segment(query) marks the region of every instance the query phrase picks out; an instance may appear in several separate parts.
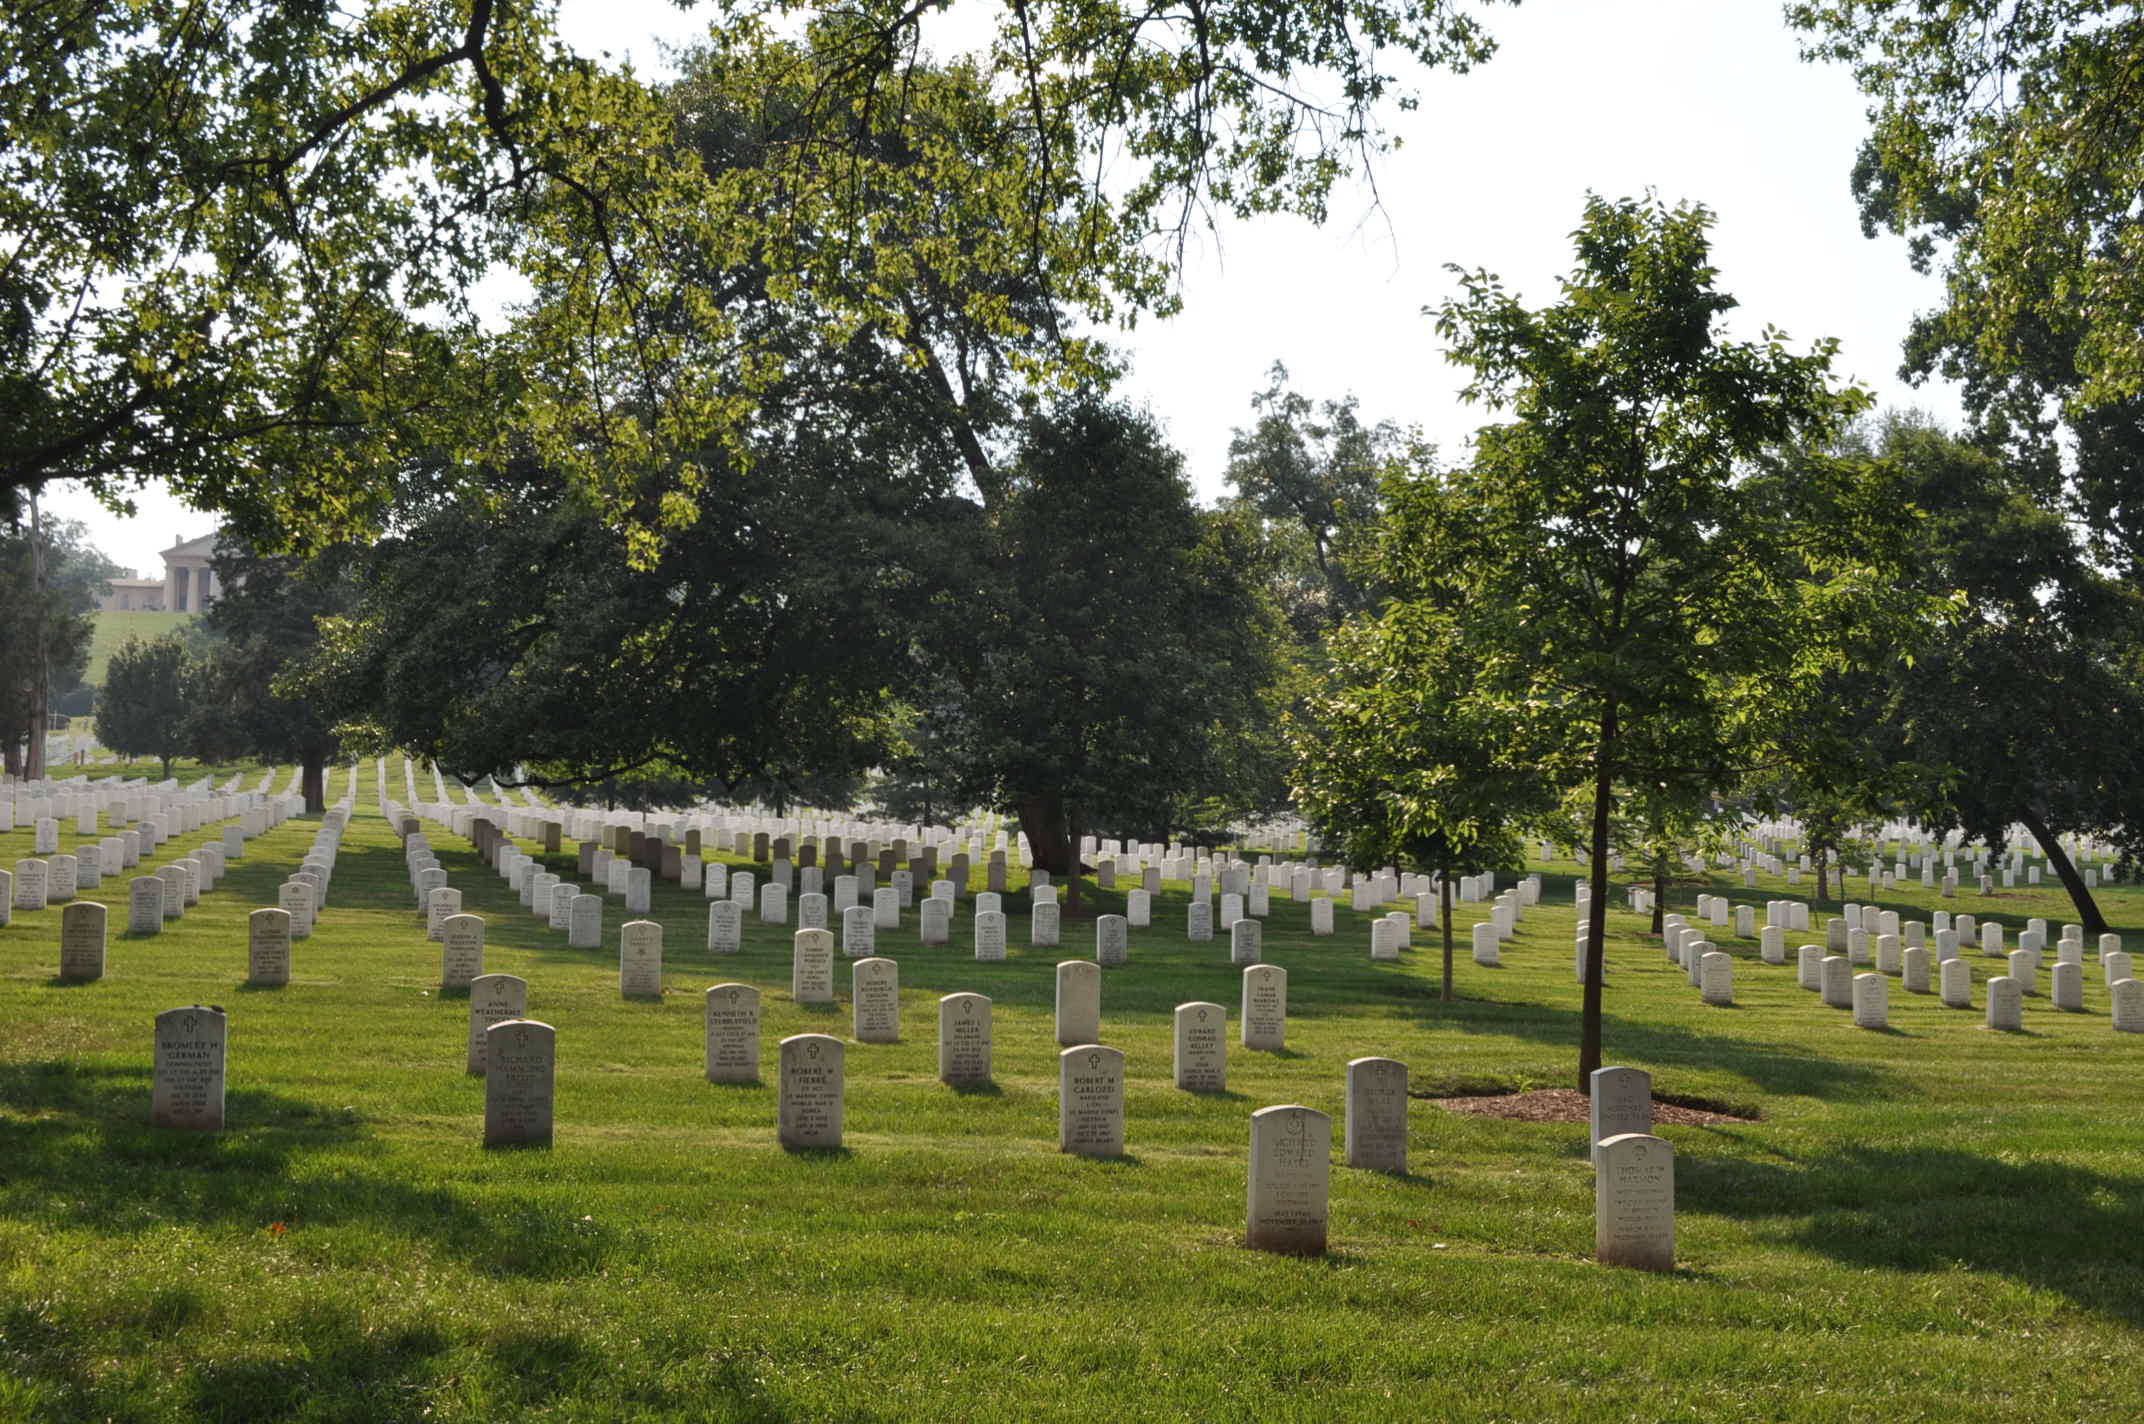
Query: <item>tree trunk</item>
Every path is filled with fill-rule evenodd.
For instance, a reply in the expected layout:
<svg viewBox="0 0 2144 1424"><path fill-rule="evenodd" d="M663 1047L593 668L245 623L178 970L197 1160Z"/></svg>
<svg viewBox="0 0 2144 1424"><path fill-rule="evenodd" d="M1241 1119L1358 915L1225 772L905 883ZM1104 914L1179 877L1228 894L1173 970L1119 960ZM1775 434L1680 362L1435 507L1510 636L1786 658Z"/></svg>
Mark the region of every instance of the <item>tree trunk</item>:
<svg viewBox="0 0 2144 1424"><path fill-rule="evenodd" d="M50 696L47 622L52 612L46 589L47 567L37 486L30 489L32 587L35 607L33 621L32 712L24 771L25 779L39 779L47 774L47 746Z"/></svg>
<svg viewBox="0 0 2144 1424"><path fill-rule="evenodd" d="M1454 947L1452 913L1452 869L1448 864L1440 869L1440 894L1442 913L1443 950L1442 973L1442 1000L1449 1003L1454 1000L1453 966L1454 962Z"/></svg>
<svg viewBox="0 0 2144 1424"><path fill-rule="evenodd" d="M324 783L325 756L313 754L301 758L301 785L307 813L317 814L326 811Z"/></svg>
<svg viewBox="0 0 2144 1424"><path fill-rule="evenodd" d="M171 776L171 767L172 757L168 755L160 755L161 774L159 780L169 780Z"/></svg>
<svg viewBox="0 0 2144 1424"><path fill-rule="evenodd" d="M1820 846L1813 858L1814 867L1817 878L1816 899L1819 905L1828 899L1826 870L1827 868L1828 852Z"/></svg>
<svg viewBox="0 0 2144 1424"><path fill-rule="evenodd" d="M1659 936L1664 933L1667 869L1667 855L1663 842L1657 842L1652 865L1652 885L1653 895L1651 929L1652 935Z"/></svg>
<svg viewBox="0 0 2144 1424"><path fill-rule="evenodd" d="M1074 874L1072 847L1066 841L1065 811L1062 796L1053 792L1036 796L1024 797L1016 804L1021 827L1029 842L1031 864L1049 871L1054 875Z"/></svg>
<svg viewBox="0 0 2144 1424"><path fill-rule="evenodd" d="M1082 905L1082 879L1076 853L1080 841L1076 810L1068 804L1065 811L1065 831L1066 837L1075 854L1067 880L1067 888L1064 918L1075 919L1080 915Z"/></svg>
<svg viewBox="0 0 2144 1424"><path fill-rule="evenodd" d="M2019 819L2037 840L2075 904L2084 932L2095 936L2109 932L2109 926L2081 876L2055 836L2049 832L2043 820L2034 811L2021 812Z"/></svg>
<svg viewBox="0 0 2144 1424"><path fill-rule="evenodd" d="M1590 1075L1602 1065L1602 1009L1604 970L1604 939L1608 870L1607 847L1611 806L1612 761L1617 735L1617 708L1612 697L1605 700L1596 754L1586 958L1578 1084L1579 1091L1590 1095Z"/></svg>

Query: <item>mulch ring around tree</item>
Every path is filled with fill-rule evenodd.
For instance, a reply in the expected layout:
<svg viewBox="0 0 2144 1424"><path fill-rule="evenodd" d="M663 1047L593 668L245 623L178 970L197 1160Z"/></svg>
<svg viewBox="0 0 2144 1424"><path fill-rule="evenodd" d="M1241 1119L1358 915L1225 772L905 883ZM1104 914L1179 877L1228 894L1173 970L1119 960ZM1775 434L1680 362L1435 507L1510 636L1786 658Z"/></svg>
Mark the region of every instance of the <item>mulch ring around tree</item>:
<svg viewBox="0 0 2144 1424"><path fill-rule="evenodd" d="M1574 1089L1558 1088L1482 1096L1435 1097L1430 1100L1450 1112L1532 1122L1590 1124L1590 1098ZM1651 1113L1655 1124L1704 1125L1757 1121L1756 1115L1723 1110L1723 1105L1690 1106L1655 1096Z"/></svg>

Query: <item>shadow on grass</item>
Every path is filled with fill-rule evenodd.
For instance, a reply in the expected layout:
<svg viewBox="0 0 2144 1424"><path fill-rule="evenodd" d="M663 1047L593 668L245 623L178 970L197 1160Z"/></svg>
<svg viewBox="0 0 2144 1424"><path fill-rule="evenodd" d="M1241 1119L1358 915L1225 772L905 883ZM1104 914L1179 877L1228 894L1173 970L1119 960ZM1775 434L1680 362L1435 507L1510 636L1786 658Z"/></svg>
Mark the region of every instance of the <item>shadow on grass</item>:
<svg viewBox="0 0 2144 1424"><path fill-rule="evenodd" d="M100 1068L55 1060L0 1064L0 1160L8 1165L0 1184L0 1215L120 1236L174 1226L265 1228L274 1221L324 1226L359 1224L408 1237L464 1259L473 1269L496 1276L563 1280L596 1270L623 1244L617 1232L563 1211L510 1201L479 1206L450 1190L418 1186L391 1170L346 1165L319 1175L297 1170L315 1152L346 1153L367 1138L359 1116L257 1088L233 1087L227 1092L225 1132L193 1134L148 1126L152 1074L143 1068Z"/></svg>
<svg viewBox="0 0 2144 1424"><path fill-rule="evenodd" d="M2060 1295L2084 1309L2134 1325L2144 1324L2144 1176L2118 1176L2054 1161L2009 1162L1956 1149L1849 1147L1791 1163L1738 1156L1693 1154L1676 1161L1678 1207L1749 1221L1780 1217L1785 1239L1850 1266L1936 1272L1963 1268L2000 1275Z"/></svg>
<svg viewBox="0 0 2144 1424"><path fill-rule="evenodd" d="M1813 1096L1836 1101L1870 1100L1896 1091L1889 1075L1869 1065L1832 1059L1799 1044L1760 1041L1604 1013L1601 1036L1609 1063L1643 1063L1655 1072L1680 1066L1732 1072L1766 1093ZM1468 1014L1432 1013L1432 1026L1452 1027L1464 1033L1497 1034L1528 1039L1576 1051L1583 1016L1577 1009L1549 1005L1475 1003Z"/></svg>

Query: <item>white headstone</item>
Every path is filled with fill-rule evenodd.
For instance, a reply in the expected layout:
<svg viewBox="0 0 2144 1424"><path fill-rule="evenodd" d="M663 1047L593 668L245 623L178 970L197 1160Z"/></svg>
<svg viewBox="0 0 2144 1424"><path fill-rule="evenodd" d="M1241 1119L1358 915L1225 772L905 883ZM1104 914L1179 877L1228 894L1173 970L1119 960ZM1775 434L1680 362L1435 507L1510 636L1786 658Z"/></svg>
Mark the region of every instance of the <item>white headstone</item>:
<svg viewBox="0 0 2144 1424"><path fill-rule="evenodd" d="M1627 1133L1605 1138L1596 1147L1596 1258L1600 1263L1663 1271L1674 1269L1675 1245L1673 1146L1664 1139L1647 1134Z"/></svg>
<svg viewBox="0 0 2144 1424"><path fill-rule="evenodd" d="M1064 1049L1060 1054L1060 1151L1084 1156L1112 1158L1124 1155L1124 1081L1123 1054L1112 1048L1090 1043ZM1096 966L1084 961L1071 961L1083 969L1096 972Z"/></svg>
<svg viewBox="0 0 2144 1424"><path fill-rule="evenodd" d="M1101 1036L1099 1025L1101 978L1100 967L1093 962L1075 960L1058 963L1056 973L1056 1039L1061 1047L1096 1043Z"/></svg>
<svg viewBox="0 0 2144 1424"><path fill-rule="evenodd" d="M1003 961L1006 957L1006 923L1003 911L978 911L973 918L974 958L979 961Z"/></svg>
<svg viewBox="0 0 2144 1424"><path fill-rule="evenodd" d="M1925 948L1915 947L1903 950L1901 957L1902 986L1907 993L1925 994L1931 991L1931 961L1929 953Z"/></svg>
<svg viewBox="0 0 2144 1424"><path fill-rule="evenodd" d="M1611 1066L1595 1070L1590 1076L1590 1128L1593 1160L1598 1165L1600 1144L1608 1138L1628 1134L1649 1134L1651 1127L1651 1078L1645 1070L1623 1066Z"/></svg>
<svg viewBox="0 0 2144 1424"><path fill-rule="evenodd" d="M485 1085L485 1147L552 1146L554 1126L555 1030L544 1022L524 1018L500 1020L486 1028L484 1041Z"/></svg>
<svg viewBox="0 0 2144 1424"><path fill-rule="evenodd" d="M833 1002L833 936L828 930L798 930L793 937L792 966L792 1000L801 1004L829 1004Z"/></svg>
<svg viewBox="0 0 2144 1424"><path fill-rule="evenodd" d="M2144 1033L2144 982L2131 977L2125 977L2108 986L2113 1029L2119 1032Z"/></svg>
<svg viewBox="0 0 2144 1424"><path fill-rule="evenodd" d="M155 1019L151 1122L153 1126L206 1131L222 1131L225 1121L226 1013L218 1006L195 1005L163 1012Z"/></svg>
<svg viewBox="0 0 2144 1424"><path fill-rule="evenodd" d="M1060 907L1054 903L1036 903L1031 906L1029 943L1032 948L1054 948L1059 946Z"/></svg>
<svg viewBox="0 0 2144 1424"><path fill-rule="evenodd" d="M724 983L709 988L704 994L705 1074L707 1081L721 1083L755 1083L759 1081L760 1058L759 1026L760 994L755 987L737 983Z"/></svg>
<svg viewBox="0 0 2144 1424"><path fill-rule="evenodd" d="M2083 994L2083 967L2077 963L2059 963L2051 970L2050 1000L2056 1009L2071 1012L2080 1012L2084 1009Z"/></svg>
<svg viewBox="0 0 2144 1424"><path fill-rule="evenodd" d="M992 1004L989 998L978 993L962 992L942 996L939 1002L939 1078L948 1085L957 1088L982 1088L992 1083Z"/></svg>
<svg viewBox="0 0 2144 1424"><path fill-rule="evenodd" d="M1855 975L1852 986L1852 1008L1854 1025L1858 1028L1880 1030L1888 1028L1888 978L1880 972Z"/></svg>
<svg viewBox="0 0 2144 1424"><path fill-rule="evenodd" d="M1999 976L1988 980L1985 986L1987 999L1986 1020L1987 1027L1994 1030L2017 1031L2022 1030L2022 986L2019 981L2009 976Z"/></svg>
<svg viewBox="0 0 2144 1424"><path fill-rule="evenodd" d="M873 908L867 905L858 904L848 907L842 912L843 926L842 952L846 958L855 959L872 957L875 952L875 925Z"/></svg>
<svg viewBox="0 0 2144 1424"><path fill-rule="evenodd" d="M1327 1246L1332 1122L1328 1115L1300 1105L1280 1105L1252 1113L1248 1194L1246 1244L1254 1249L1304 1255L1322 1254Z"/></svg>
<svg viewBox="0 0 2144 1424"><path fill-rule="evenodd" d="M130 881L128 933L136 935L155 935L161 931L163 920L163 899L165 884L159 876L134 876Z"/></svg>
<svg viewBox="0 0 2144 1424"><path fill-rule="evenodd" d="M69 905L62 911L60 926L59 976L65 982L90 982L102 979L106 968L107 932L107 908L98 902L80 901Z"/></svg>
<svg viewBox="0 0 2144 1424"><path fill-rule="evenodd" d="M1174 1015L1174 1084L1180 1090L1217 1093L1226 1091L1226 1013L1222 1005L1206 1002L1193 1002L1177 1006Z"/></svg>
<svg viewBox="0 0 2144 1424"><path fill-rule="evenodd" d="M292 962L291 915L281 908L261 908L249 913L248 984L260 986L280 986L289 984Z"/></svg>
<svg viewBox="0 0 2144 1424"><path fill-rule="evenodd" d="M472 979L470 986L468 1035L466 1053L466 1072L480 1076L486 1073L486 1034L492 1025L508 1020L525 1018L527 1008L527 984L525 980L509 974L485 974Z"/></svg>
<svg viewBox="0 0 2144 1424"><path fill-rule="evenodd" d="M852 967L852 1033L860 1043L893 1043L899 1041L899 991L898 966L892 959L872 957L856 961Z"/></svg>
<svg viewBox="0 0 2144 1424"><path fill-rule="evenodd" d="M1724 952L1712 951L1701 956L1699 963L1702 1003L1715 1006L1732 1006L1734 1002L1733 983L1733 958Z"/></svg>
<svg viewBox="0 0 2144 1424"><path fill-rule="evenodd" d="M619 990L621 997L661 999L663 991L663 926L651 920L633 920L621 926L619 958Z"/></svg>
<svg viewBox="0 0 2144 1424"><path fill-rule="evenodd" d="M1956 957L1940 961L1939 977L1941 1002L1947 1007L1958 1008L1971 1008L1970 988L1971 984L1970 968L1966 960Z"/></svg>
<svg viewBox="0 0 2144 1424"><path fill-rule="evenodd" d="M1287 971L1279 965L1253 964L1245 969L1242 975L1240 1029L1242 1047L1247 1049L1276 1052L1284 1050L1287 1012Z"/></svg>
<svg viewBox="0 0 2144 1424"><path fill-rule="evenodd" d="M1350 1060L1346 1069L1345 1161L1353 1168L1404 1175L1407 1170L1408 1076L1405 1064L1392 1058L1367 1057Z"/></svg>
<svg viewBox="0 0 2144 1424"><path fill-rule="evenodd" d="M569 948L590 950L599 949L602 943L603 900L600 896L585 893L576 895L571 902L568 937Z"/></svg>
<svg viewBox="0 0 2144 1424"><path fill-rule="evenodd" d="M741 951L743 942L743 908L735 902L727 899L709 902L706 947L710 952L733 953Z"/></svg>
<svg viewBox="0 0 2144 1424"><path fill-rule="evenodd" d="M1844 955L1827 955L1819 966L1821 978L1821 995L1823 1003L1832 1008L1852 1009L1852 965Z"/></svg>

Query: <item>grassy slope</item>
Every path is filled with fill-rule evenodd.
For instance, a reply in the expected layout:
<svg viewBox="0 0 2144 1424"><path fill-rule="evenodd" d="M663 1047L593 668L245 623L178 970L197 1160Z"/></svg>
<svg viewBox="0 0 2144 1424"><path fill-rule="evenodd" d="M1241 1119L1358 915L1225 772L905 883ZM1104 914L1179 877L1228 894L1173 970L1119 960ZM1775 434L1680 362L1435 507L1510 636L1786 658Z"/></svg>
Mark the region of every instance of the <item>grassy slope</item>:
<svg viewBox="0 0 2144 1424"><path fill-rule="evenodd" d="M529 978L531 1013L559 1028L558 1146L547 1154L480 1151L482 1083L461 1074L466 1002L443 996L391 835L372 817L352 825L321 931L298 947L288 990L244 990L244 911L267 902L315 828L303 820L271 834L204 905L153 941L112 940L110 978L87 988L55 985L55 910L0 932L0 1418L616 1418L1388 1417L1393 1418L2134 1418L2144 1413L2144 1124L2134 1106L2144 1038L2111 1033L2095 961L2082 1017L2029 1003L2022 1037L1893 987L1893 1034L1860 1033L1737 940L1739 1007L1709 1010L1628 915L1612 919L1609 1057L1653 1070L1657 1089L1761 1108L1758 1124L1662 1130L1677 1144L1681 1271L1661 1278L1592 1266L1592 1186L1581 1129L1458 1117L1417 1101L1406 1180L1333 1169L1333 1253L1301 1262L1241 1250L1247 1116L1259 1105L1307 1102L1338 1117L1346 1059L1387 1053L1409 1062L1417 1087L1481 1081L1564 1084L1576 1060L1568 880L1558 877L1497 971L1460 963L1461 1004L1438 1003L1425 932L1401 965L1371 964L1364 920L1341 909L1339 937L1312 941L1303 907L1275 904L1266 956L1291 970L1288 1053L1231 1053L1228 1095L1196 1098L1169 1087L1169 1010L1189 998L1239 1002L1225 944L1186 945L1178 886L1104 985L1104 1037L1128 1053L1128 1159L1100 1164L1057 1154L1051 964L1083 952L1092 930L1068 921L1064 951L1026 949L1022 896L1008 963L974 963L964 906L950 949L881 931L903 972L903 1043L850 1049L846 1152L790 1155L774 1144L774 1043L806 1028L846 1034L848 1009L812 1010L788 1002L787 931L753 924L742 955L707 955L698 892L658 891L669 947L666 1000L628 1004L616 995L617 901L608 905L604 953L569 953L440 827L432 837L491 934L486 966ZM210 1140L145 1129L152 1015L194 1000L231 1008L230 1131ZM699 991L731 977L762 986L765 1087L714 1087L702 1081ZM958 1095L935 1083L935 996L960 988L994 997L997 1092ZM2056 895L1997 897L2004 914L2066 917ZM2121 893L2114 919L2144 923L2144 901ZM27 849L0 835L0 864Z"/></svg>
<svg viewBox="0 0 2144 1424"><path fill-rule="evenodd" d="M199 615L191 612L149 611L100 611L92 615L95 625L89 663L84 674L84 682L101 687L106 665L111 655L132 635L148 642L190 622Z"/></svg>

